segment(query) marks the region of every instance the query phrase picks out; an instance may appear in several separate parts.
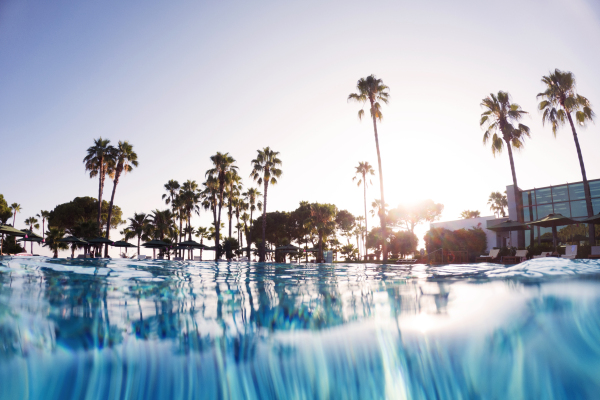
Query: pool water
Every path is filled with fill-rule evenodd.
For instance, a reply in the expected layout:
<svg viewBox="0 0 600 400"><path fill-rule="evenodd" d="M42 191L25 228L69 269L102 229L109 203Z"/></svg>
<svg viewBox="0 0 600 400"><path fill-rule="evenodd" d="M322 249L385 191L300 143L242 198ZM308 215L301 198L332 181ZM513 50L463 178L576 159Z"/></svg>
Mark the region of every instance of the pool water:
<svg viewBox="0 0 600 400"><path fill-rule="evenodd" d="M38 257L0 258L0 399L266 399L270 398L293 399L591 399L600 397L600 262L588 260L539 259L508 267L496 264L387 266L351 264L319 265L111 260L69 260Z"/></svg>

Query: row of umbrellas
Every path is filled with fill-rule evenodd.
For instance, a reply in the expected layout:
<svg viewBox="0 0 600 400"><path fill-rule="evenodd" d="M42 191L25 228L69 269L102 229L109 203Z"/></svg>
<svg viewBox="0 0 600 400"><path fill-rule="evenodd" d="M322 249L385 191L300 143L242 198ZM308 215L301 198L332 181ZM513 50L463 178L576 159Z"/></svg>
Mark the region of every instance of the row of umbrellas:
<svg viewBox="0 0 600 400"><path fill-rule="evenodd" d="M114 247L125 248L137 247L125 241L112 241L103 237L98 237L90 240L86 240L73 236L68 236L58 240L58 242L84 246L90 246L107 244ZM159 240L153 240L142 244L143 247L153 249L171 248L177 250L182 249L184 250L191 249L216 250L216 247L206 246L195 241L191 240L181 242L175 245ZM8 225L0 225L0 234L7 234L12 236L23 237L20 241L38 242L42 242L43 238L36 234L30 231L22 231L14 228ZM293 245L289 244L277 247L275 250L266 250L267 252L282 251L288 253L301 251L312 252L317 252L318 248L302 249ZM1 243L0 244L0 253L2 252ZM250 249L253 251L259 251L256 249Z"/></svg>
<svg viewBox="0 0 600 400"><path fill-rule="evenodd" d="M486 228L496 232L508 232L513 231L528 230L532 229L531 226L548 227L552 228L554 250L556 251L558 239L557 230L557 226L571 225L581 223L600 223L600 213L584 220L574 220L557 213L552 213L539 220L526 223L521 223L509 220L499 224Z"/></svg>

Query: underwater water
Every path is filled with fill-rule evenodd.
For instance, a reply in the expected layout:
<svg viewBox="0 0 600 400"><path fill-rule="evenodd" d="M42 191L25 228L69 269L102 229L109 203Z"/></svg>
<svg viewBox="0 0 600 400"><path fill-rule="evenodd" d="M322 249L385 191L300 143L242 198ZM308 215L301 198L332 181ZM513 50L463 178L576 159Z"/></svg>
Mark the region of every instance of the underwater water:
<svg viewBox="0 0 600 400"><path fill-rule="evenodd" d="M0 257L0 399L263 399L274 398L297 399L591 399L600 397L600 262L591 260L538 259L513 266L486 264L427 266L227 263L114 260L69 260L38 257Z"/></svg>

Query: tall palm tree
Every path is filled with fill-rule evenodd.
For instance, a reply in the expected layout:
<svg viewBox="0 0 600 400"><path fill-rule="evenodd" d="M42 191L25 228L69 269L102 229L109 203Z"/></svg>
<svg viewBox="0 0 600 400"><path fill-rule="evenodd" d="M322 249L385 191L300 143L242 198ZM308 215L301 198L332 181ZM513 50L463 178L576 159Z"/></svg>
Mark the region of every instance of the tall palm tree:
<svg viewBox="0 0 600 400"><path fill-rule="evenodd" d="M250 244L249 240L248 239L248 232L250 216L247 212L244 212L240 217L240 218L242 222L242 227L248 248L249 248ZM242 243L241 240L242 236L240 233L240 244Z"/></svg>
<svg viewBox="0 0 600 400"><path fill-rule="evenodd" d="M22 209L21 205L17 203L12 203L14 204L11 204L10 208L13 212L13 227L15 226L16 216L16 214L21 212L22 210Z"/></svg>
<svg viewBox="0 0 600 400"><path fill-rule="evenodd" d="M45 241L45 223L46 219L48 219L50 215L50 212L48 211L42 210L35 216L42 219L42 225L43 241Z"/></svg>
<svg viewBox="0 0 600 400"><path fill-rule="evenodd" d="M137 236L138 240L137 248L138 250L138 256L140 253L140 243L143 238L145 240L149 230L149 225L148 227L149 221L148 216L144 213L134 213L134 216L129 218L129 225L127 228Z"/></svg>
<svg viewBox="0 0 600 400"><path fill-rule="evenodd" d="M480 125L486 129L483 139L484 146L490 141L494 158L497 153L502 153L505 143L507 148L508 152L513 182L515 198L515 204L521 204L520 193L518 187L512 149L514 148L518 150L523 148L525 138L530 136L530 128L518 122L527 112L521 109L519 105L515 103L511 103L511 96L508 92L499 91L497 95L492 93L487 97L482 100L481 105L485 111L481 114ZM518 236L519 247L524 245L524 236L523 231L519 231ZM518 222L523 222L523 217L521 213L517 213Z"/></svg>
<svg viewBox="0 0 600 400"><path fill-rule="evenodd" d="M538 106L539 110L543 112L542 117L543 124L547 123L551 124L553 133L556 138L557 129L562 126L568 121L571 128L579 161L583 181L588 217L593 216L593 210L590 191L581 149L572 115L574 112L576 122L583 127L589 122L593 121L595 115L587 98L578 94L576 90L576 81L573 73L556 69L554 72L550 72L547 76L543 76L542 81L546 86L546 90L536 96L542 99ZM594 224L588 224L590 245L595 245L595 229Z"/></svg>
<svg viewBox="0 0 600 400"><path fill-rule="evenodd" d="M180 184L175 180L169 180L164 186L164 187L167 192L168 193L163 194L162 197L166 204L172 204L180 188Z"/></svg>
<svg viewBox="0 0 600 400"><path fill-rule="evenodd" d="M206 181L202 184L204 188L201 192L201 200L202 198L201 206L206 210L211 210L213 217L213 225L215 225L217 220L217 213L216 213L218 205L218 184L217 179L213 176L208 176Z"/></svg>
<svg viewBox="0 0 600 400"><path fill-rule="evenodd" d="M216 223L215 240L215 245L217 249L215 253L216 254L215 261L220 258L219 250L220 240L221 212L223 205L224 192L226 183L230 176L238 167L234 164L236 160L227 153L222 153L218 152L210 158L213 164L213 168L209 169L206 173L207 177L213 176L218 181L218 211Z"/></svg>
<svg viewBox="0 0 600 400"><path fill-rule="evenodd" d="M110 201L106 229L106 238L109 239L113 205L117 185L122 174L126 174L132 171L134 167L138 167L137 155L133 149L133 146L127 141L119 141L117 146L114 150L114 154L112 154L114 164L114 168L110 172L110 176L113 180L113 188ZM108 244L105 244L105 257L108 257Z"/></svg>
<svg viewBox="0 0 600 400"><path fill-rule="evenodd" d="M167 193L163 194L162 198L167 205L171 204L173 214L178 214L178 204L177 206L176 201L180 188L180 184L175 180L169 180L164 186ZM181 232L181 218L180 221L180 227L179 231Z"/></svg>
<svg viewBox="0 0 600 400"><path fill-rule="evenodd" d="M250 188L242 194L244 197L250 211L249 223L248 232L247 242L248 246L247 251L247 256L250 260L250 249L252 241L252 232L253 216L253 212L257 210L262 211L263 204L259 199L262 194L258 189L254 188Z"/></svg>
<svg viewBox="0 0 600 400"><path fill-rule="evenodd" d="M241 196L241 192L234 205L235 209L235 213L237 222L238 236L238 242L243 248L242 241L242 233L241 229L243 228L245 229L246 224L240 224L240 219L248 208L249 206L244 200Z"/></svg>
<svg viewBox="0 0 600 400"><path fill-rule="evenodd" d="M268 187L269 184L275 185L278 181L277 179L281 177L283 171L279 168L282 164L282 161L278 158L279 152L274 151L267 147L266 147L261 150L257 150L257 158L252 160L251 162L253 169L250 175L259 185L264 184L263 210L262 231L262 240L259 261L264 263L265 259L266 220L267 201Z"/></svg>
<svg viewBox="0 0 600 400"><path fill-rule="evenodd" d="M199 204L201 200L201 196L198 190L198 184L194 181L188 180L182 185L182 189L180 193L183 211L184 211L184 216L186 219L186 231L189 235L187 240L191 240L192 231L190 230L191 226L191 215L193 211L198 215L200 211Z"/></svg>
<svg viewBox="0 0 600 400"><path fill-rule="evenodd" d="M237 204L242 188L241 177L236 173L238 172L234 170L228 175L226 185L226 191L228 212L229 232L229 237L233 236L232 235L232 220L234 208Z"/></svg>
<svg viewBox="0 0 600 400"><path fill-rule="evenodd" d="M367 215L366 192L367 185L373 182L369 179L367 182L367 175L374 175L374 170L372 166L367 162L359 162L359 165L355 169L355 175L352 179L353 181L358 178L357 186L363 184L364 194L364 212L365 232L368 232Z"/></svg>
<svg viewBox="0 0 600 400"><path fill-rule="evenodd" d="M94 145L87 149L87 154L84 158L85 170L90 172L89 173L90 178L99 177L98 207L97 214L97 224L99 231L101 228L101 216L102 198L105 180L106 175L110 173L113 167L114 161L114 147L110 145L110 140L100 138L94 140Z"/></svg>
<svg viewBox="0 0 600 400"><path fill-rule="evenodd" d="M373 122L376 148L377 152L379 172L381 202L385 203L383 179L381 158L379 146L377 127L377 121L382 121L381 102L387 104L389 99L389 87L383 84L383 80L375 78L375 75L371 75L365 78L360 78L357 83L357 93L351 93L347 99L362 103L364 106L368 100L370 107L370 112ZM386 217L383 213L380 217L382 232L386 232ZM383 262L387 261L387 243L384 241L382 249L383 253ZM364 107L358 113L359 120L362 120L364 113Z"/></svg>

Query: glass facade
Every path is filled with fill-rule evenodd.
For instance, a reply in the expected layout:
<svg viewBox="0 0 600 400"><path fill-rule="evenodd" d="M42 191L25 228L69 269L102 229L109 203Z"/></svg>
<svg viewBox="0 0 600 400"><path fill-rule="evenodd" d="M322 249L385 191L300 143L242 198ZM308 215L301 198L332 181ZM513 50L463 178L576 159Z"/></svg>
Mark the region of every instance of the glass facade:
<svg viewBox="0 0 600 400"><path fill-rule="evenodd" d="M549 214L554 213L558 213L570 218L581 219L588 216L586 203L584 186L582 182L575 183L522 191L522 210L525 223L543 218ZM568 227L558 227L559 236L572 237L579 235L587 236L587 224L582 223ZM594 214L600 213L600 180L588 181L592 201L592 205ZM533 230L533 237L536 241L539 237L543 242L551 233L551 228L543 228L535 227ZM531 235L527 233L525 234L526 245L530 245Z"/></svg>
<svg viewBox="0 0 600 400"><path fill-rule="evenodd" d="M522 191L522 197L523 213L525 221L529 221L539 219L544 217L551 213L559 213L565 216L574 218L583 217L587 217L587 211L584 187L582 182L568 184L544 188ZM589 186L592 199L594 214L600 213L600 180L589 181Z"/></svg>

